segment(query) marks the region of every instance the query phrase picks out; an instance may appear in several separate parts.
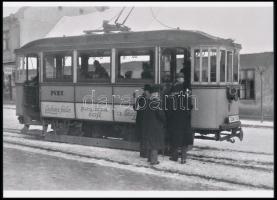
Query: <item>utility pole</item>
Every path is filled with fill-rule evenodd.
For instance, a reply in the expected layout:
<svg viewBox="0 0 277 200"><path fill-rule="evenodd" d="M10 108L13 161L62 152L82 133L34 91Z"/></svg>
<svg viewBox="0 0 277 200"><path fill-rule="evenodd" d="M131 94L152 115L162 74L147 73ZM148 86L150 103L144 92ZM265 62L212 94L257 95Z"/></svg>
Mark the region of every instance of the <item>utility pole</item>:
<svg viewBox="0 0 277 200"><path fill-rule="evenodd" d="M261 122L263 123L264 116L263 115L263 75L266 70L265 66L258 66L258 67L257 69L260 75L261 87Z"/></svg>

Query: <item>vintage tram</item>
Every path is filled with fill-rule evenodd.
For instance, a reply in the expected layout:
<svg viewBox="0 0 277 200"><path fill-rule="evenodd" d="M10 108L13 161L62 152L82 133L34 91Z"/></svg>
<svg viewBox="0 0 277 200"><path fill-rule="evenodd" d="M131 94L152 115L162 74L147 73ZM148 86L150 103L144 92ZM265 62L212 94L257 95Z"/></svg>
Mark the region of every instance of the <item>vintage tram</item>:
<svg viewBox="0 0 277 200"><path fill-rule="evenodd" d="M140 96L144 84L173 84L177 74L184 68L185 76L191 85L192 93L195 98L192 114L191 124L195 133L195 138L234 142L234 137L243 138L243 134L239 117L239 103L238 99L239 81L239 53L241 46L232 40L215 37L199 31L173 30L157 30L155 31L108 33L100 34L86 34L79 36L45 38L31 42L16 50L17 61L16 104L16 113L20 122L25 125L23 132L31 125L42 125L45 132L47 125L51 124L52 132L46 133L49 137L86 138L82 141L87 141L98 137L96 144L104 143L111 138L119 138L123 141L136 141L134 134L134 127L136 114L132 106L135 100L132 95Z"/></svg>

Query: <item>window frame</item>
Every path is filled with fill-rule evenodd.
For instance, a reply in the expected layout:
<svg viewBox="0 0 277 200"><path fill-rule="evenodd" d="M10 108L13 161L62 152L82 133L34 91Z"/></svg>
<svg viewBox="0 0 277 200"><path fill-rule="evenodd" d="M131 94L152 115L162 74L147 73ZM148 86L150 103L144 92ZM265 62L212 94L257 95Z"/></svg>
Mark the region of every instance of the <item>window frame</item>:
<svg viewBox="0 0 277 200"><path fill-rule="evenodd" d="M132 47L126 47L124 48L116 48L116 57L115 76L115 84L131 84L135 83L142 84L154 84L156 80L155 79L156 67L156 48L154 47L140 47L136 48ZM125 50L134 50L132 51L139 50L144 50L142 49L152 51L153 53L153 55L149 54L150 56L150 61L152 55L153 67L153 77L150 81L150 79L119 79L118 74L119 76L120 68L120 64L121 66L120 60L120 56L122 56L120 53L120 51Z"/></svg>
<svg viewBox="0 0 277 200"><path fill-rule="evenodd" d="M191 48L187 49L189 48L185 46L162 46L160 47L159 60L159 74L159 83L163 83L161 84L168 83L172 83L176 81L176 74L178 74L178 60L177 56L179 55L183 56L182 59L182 68L179 70L183 69L183 64L185 56L184 54L185 52L186 51L189 51L189 55L191 56ZM176 50L175 55L176 64L173 70L171 70L171 67L169 71L162 71L161 68L161 63L163 62L162 58L164 54L165 55L163 51L165 50L163 49L172 49ZM170 72L170 76L172 71L174 74L171 81L165 82L162 81L162 72ZM181 53L178 53L178 50L185 51L184 52ZM190 56L190 60L191 62L191 58ZM191 78L191 75L190 76Z"/></svg>
<svg viewBox="0 0 277 200"><path fill-rule="evenodd" d="M28 58L32 57L37 59L36 62L36 74L39 75L41 62L39 52L38 54L34 53L30 53L28 54L20 54L16 55L16 68L15 79L15 83L24 83L26 81L30 81L29 76L29 69ZM23 67L22 69L24 73L21 76L19 73L20 70L19 70L21 59L23 59ZM24 78L19 78L22 77Z"/></svg>
<svg viewBox="0 0 277 200"><path fill-rule="evenodd" d="M225 70L225 77L226 77L225 81L226 81L225 83L229 84L233 83L233 50L227 49L226 50L226 60L225 64L226 62L225 68L226 72ZM230 70L231 74L231 79L232 80L228 81L228 72L227 74L228 67L228 61L227 63L228 56L228 52L231 52L231 72Z"/></svg>
<svg viewBox="0 0 277 200"><path fill-rule="evenodd" d="M218 80L220 85L224 85L223 84L225 85L227 82L227 70L226 72L227 68L227 52L226 48L224 48L220 47L219 50L220 54L219 61L219 80ZM224 51L225 53L225 67L224 65L225 69L224 78L224 82L220 80L221 70L221 65L220 67L221 61L221 51Z"/></svg>
<svg viewBox="0 0 277 200"><path fill-rule="evenodd" d="M91 48L92 49L77 49L76 58L77 61L76 66L76 73L77 80L76 78L76 83L90 83L94 84L95 83L110 84L112 83L111 79L112 77L112 64L113 62L112 49L108 48L103 49L99 48L95 49ZM100 50L105 51L109 51L110 53L110 68L109 66L110 72L110 76L108 81L103 79L94 79L80 80L79 77L79 60L80 52L84 52L87 51L89 55L89 52L98 51L102 51Z"/></svg>
<svg viewBox="0 0 277 200"><path fill-rule="evenodd" d="M217 84L218 82L218 66L219 68L218 61L219 57L218 52L218 48L216 47L212 48L214 47L210 47L209 50L209 71L208 80L209 78L208 83L211 84ZM211 68L212 70L211 65L211 54L212 50L215 50L216 52L216 68L215 72L216 74L215 78L216 76L216 80L215 82L211 82Z"/></svg>
<svg viewBox="0 0 277 200"><path fill-rule="evenodd" d="M71 51L47 51L43 52L43 82L46 83L56 82L69 83L73 83L74 77L74 55L73 50L69 50ZM71 61L72 67L71 65L72 78L67 80L65 79L59 79L59 81L56 77L55 79L51 78L47 78L46 75L46 58L48 54L54 55L52 54L56 55L63 54L63 57L70 56L71 56Z"/></svg>
<svg viewBox="0 0 277 200"><path fill-rule="evenodd" d="M3 30L3 51L9 51L10 50L9 45L9 39L10 39L9 35L10 31L9 30L5 30L4 32ZM5 47L4 49L4 45L5 43Z"/></svg>
<svg viewBox="0 0 277 200"><path fill-rule="evenodd" d="M204 85L210 84L209 79L209 77L210 73L209 75L210 64L210 60L209 47L201 47L200 54L200 83ZM203 50L207 50L208 54L208 62L207 71L208 69L207 74L207 81L204 82L202 79L203 79L203 58L202 56Z"/></svg>
<svg viewBox="0 0 277 200"><path fill-rule="evenodd" d="M233 81L233 77L234 75L233 71L234 59L234 48L223 47L219 47L219 51L221 55L221 50L225 51L225 82L220 81L220 76L221 70L220 66L221 60L221 56L220 54L219 61L219 80L218 80L220 85L231 84L235 83L238 84L240 83L239 77L240 75L240 63L239 65L240 60L240 56L239 49L236 49L237 52L238 50L238 81L236 82ZM231 81L227 81L227 69L228 71L227 61L228 55L227 57L227 52L231 52Z"/></svg>
<svg viewBox="0 0 277 200"><path fill-rule="evenodd" d="M216 45L204 45L200 46L195 46L191 48L191 84L198 85L215 85L220 84L220 74L219 76L220 71L219 66L220 68L220 59L219 54L221 49ZM208 52L208 80L207 82L203 82L202 79L202 67L203 69L202 62L202 52L203 48L205 51L207 48ZM195 61L194 52L196 50L200 50L200 62L199 71L200 69L199 77L199 81L195 81L194 78ZM211 82L211 75L211 54L212 50L216 50L216 69L215 74L216 72L216 80L215 82Z"/></svg>
<svg viewBox="0 0 277 200"><path fill-rule="evenodd" d="M40 58L39 54L28 54L30 55L25 55L27 61L28 63L28 58L32 57L37 59L36 62L37 62L36 65L36 72L38 76L39 74L40 62ZM28 72L26 74L26 80L29 81L30 81L29 76L29 65L30 64L26 65L26 69Z"/></svg>
<svg viewBox="0 0 277 200"><path fill-rule="evenodd" d="M199 78L198 80L200 81L194 81L194 74L195 64L194 66L195 62L194 55L196 49L199 49L199 52L201 56L201 52L200 47L194 47L192 48L191 49L191 60L192 58L191 63L191 76L192 84L199 84L201 83L200 79L201 81L200 77L201 71L200 65L201 67L201 57L200 55L199 62Z"/></svg>
<svg viewBox="0 0 277 200"><path fill-rule="evenodd" d="M239 49L235 49L234 51L233 49L233 57L232 72L232 82L234 83L240 84L238 83L240 83L240 54ZM235 50L237 53L237 57L238 55L237 60L237 66L238 64L237 70L238 74L237 81L235 82L234 79L234 70L233 72L234 68L234 64L235 52L234 54Z"/></svg>
<svg viewBox="0 0 277 200"><path fill-rule="evenodd" d="M239 91L239 96L240 100L253 101L257 100L256 99L256 93L255 89L256 83L255 85L256 72L255 74L256 70L253 68L249 69L250 68L246 69L240 69L240 74L243 73L245 73L245 77L247 78L243 79L247 82L248 81L250 80L247 77L247 73L248 71L252 71L253 73L253 80L254 84L253 89L254 93L253 98L246 98L246 94L247 88L245 83L245 98L241 98L241 95L240 94L242 85L241 82L242 80L244 80L239 78L239 82L240 86Z"/></svg>

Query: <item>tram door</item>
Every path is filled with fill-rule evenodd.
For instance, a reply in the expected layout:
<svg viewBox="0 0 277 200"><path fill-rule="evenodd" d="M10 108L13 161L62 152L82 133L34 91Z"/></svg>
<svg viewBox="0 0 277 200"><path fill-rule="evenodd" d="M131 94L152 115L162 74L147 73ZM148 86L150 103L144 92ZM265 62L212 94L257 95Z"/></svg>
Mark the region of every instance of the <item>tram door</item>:
<svg viewBox="0 0 277 200"><path fill-rule="evenodd" d="M191 72L190 74L191 68L190 53L190 49L186 48L162 48L161 51L161 59L160 74L161 78L160 80L162 84L166 84L170 85L175 83L176 81L176 76L179 72L184 74L185 83L186 87L191 88L190 84L191 82L190 83Z"/></svg>
<svg viewBox="0 0 277 200"><path fill-rule="evenodd" d="M26 56L24 61L26 68L25 66L26 72L26 80L24 83L24 105L25 115L27 115L32 119L40 118L39 117L39 76L38 71L39 61L38 56L34 55L28 55L30 56Z"/></svg>

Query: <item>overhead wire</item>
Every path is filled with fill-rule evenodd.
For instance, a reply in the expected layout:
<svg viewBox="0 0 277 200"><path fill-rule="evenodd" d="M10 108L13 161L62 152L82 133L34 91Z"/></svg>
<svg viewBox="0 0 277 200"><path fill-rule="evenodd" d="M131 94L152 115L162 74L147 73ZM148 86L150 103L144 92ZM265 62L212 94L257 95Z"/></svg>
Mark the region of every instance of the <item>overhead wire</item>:
<svg viewBox="0 0 277 200"><path fill-rule="evenodd" d="M150 8L152 17L161 25L167 28L174 29L178 29L178 26L177 28L171 27L165 24L158 19L157 18L155 15L153 10L151 6Z"/></svg>

